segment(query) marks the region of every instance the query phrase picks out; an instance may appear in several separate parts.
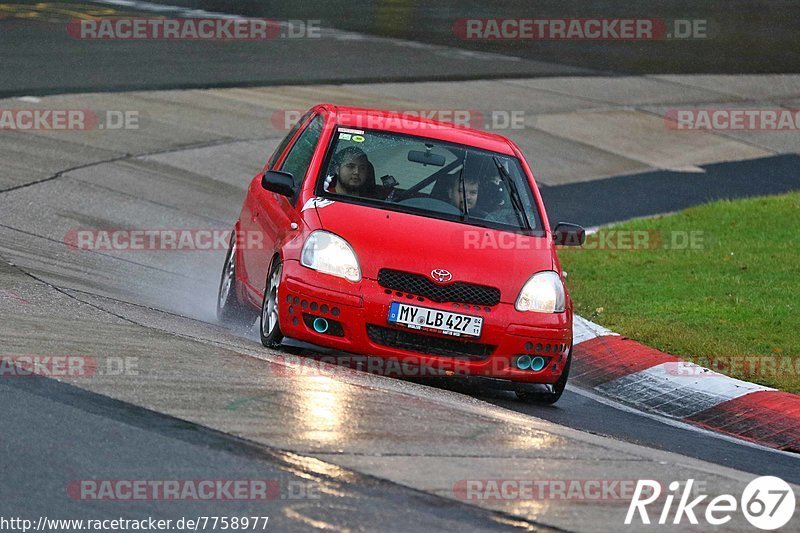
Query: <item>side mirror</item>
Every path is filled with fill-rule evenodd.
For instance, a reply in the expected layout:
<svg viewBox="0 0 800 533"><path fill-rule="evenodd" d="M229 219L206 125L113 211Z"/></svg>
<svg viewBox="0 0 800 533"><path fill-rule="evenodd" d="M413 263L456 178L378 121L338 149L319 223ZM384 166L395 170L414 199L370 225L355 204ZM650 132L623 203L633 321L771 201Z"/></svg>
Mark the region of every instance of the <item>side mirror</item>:
<svg viewBox="0 0 800 533"><path fill-rule="evenodd" d="M578 225L569 223L558 223L553 232L553 236L554 244L564 246L581 246L585 241L586 236L584 228Z"/></svg>
<svg viewBox="0 0 800 533"><path fill-rule="evenodd" d="M262 187L266 190L291 198L295 195L294 186L294 181L292 173L280 171L271 170L265 172L262 176Z"/></svg>

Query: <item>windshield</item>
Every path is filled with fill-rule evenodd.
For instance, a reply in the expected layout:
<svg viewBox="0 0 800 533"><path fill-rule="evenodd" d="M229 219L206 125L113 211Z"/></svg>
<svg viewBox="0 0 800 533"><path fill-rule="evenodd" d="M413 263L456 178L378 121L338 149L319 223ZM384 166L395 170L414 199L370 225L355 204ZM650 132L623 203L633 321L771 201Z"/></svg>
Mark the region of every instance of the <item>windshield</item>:
<svg viewBox="0 0 800 533"><path fill-rule="evenodd" d="M339 127L336 132L316 191L317 195L384 208L512 231L541 231L540 219L527 178L516 158L471 147L418 137L375 130L357 130Z"/></svg>

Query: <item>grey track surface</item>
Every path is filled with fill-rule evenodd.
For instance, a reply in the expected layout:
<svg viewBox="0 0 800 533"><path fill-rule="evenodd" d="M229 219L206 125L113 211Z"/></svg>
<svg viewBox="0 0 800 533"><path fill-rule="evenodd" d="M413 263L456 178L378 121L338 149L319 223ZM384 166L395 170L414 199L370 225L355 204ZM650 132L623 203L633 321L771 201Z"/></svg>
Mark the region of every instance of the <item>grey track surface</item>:
<svg viewBox="0 0 800 533"><path fill-rule="evenodd" d="M52 108L140 109L146 126L133 132L1 132L0 179L0 354L61 353L129 357L139 361L138 374L72 380L70 385L36 377L1 382L0 449L21 459L4 464L0 514L87 517L240 513L254 508L246 503L144 502L133 504L76 502L63 494L67 480L93 478L238 477L309 481L326 490L319 501L267 502L263 507L282 530L330 524L337 529L479 529L544 524L585 532L619 527L619 507L586 503L480 502L481 510L453 500L453 481L469 477L585 478L605 476L703 478L719 493L759 474L775 473L798 483L798 459L717 439L606 406L570 391L553 409L522 405L501 394L450 391L345 371L326 376L303 376L284 355L260 348L251 331L221 329L213 321L213 299L223 252L79 252L64 246L65 233L75 227L226 228L236 218L244 188L283 133L269 128L270 112L305 108L327 99L369 105L529 110L525 130L511 133L542 172L551 217L592 225L681 208L715 198L721 188L728 198L798 189L796 137L755 133L682 137L665 131L658 112L671 105L790 105L800 99L797 78L741 79L691 77L510 79L525 76L569 76L619 66L590 60L577 68L544 60L527 47L493 47L500 55L473 54L463 46L420 32L429 45L413 45L393 37L417 38L399 26L353 34L328 33L324 39L256 44L82 43L65 38L62 20L0 20L1 95L48 94L88 89L241 86L299 81L307 86L258 90L170 92L55 97L44 103ZM504 78L495 82L365 85L366 80L471 78ZM274 17L326 18L335 7L280 11L278 4L265 2ZM350 81L354 84L311 88L306 84ZM231 6L230 2L205 2L207 10ZM692 153L691 146L713 146L711 153ZM522 521L509 521L490 510L506 512ZM339 69L338 57L358 57ZM597 131L614 131L606 145ZM2 107L30 105L7 99ZM468 4L465 17L479 12ZM717 165L724 159L748 160Z"/></svg>
<svg viewBox="0 0 800 533"><path fill-rule="evenodd" d="M159 41L100 41L78 40L67 34L67 23L73 15L58 11L56 7L49 9L30 8L35 15L29 18L13 17L0 21L0 54L4 76L0 76L0 96L50 94L76 92L151 89L259 86L298 83L308 84L408 80L444 80L588 73L592 69L578 68L543 61L465 50L456 47L417 43L376 35L325 29L319 38L275 39L264 41L216 41L194 42ZM188 16L180 10L154 12L123 6L86 2L77 11L91 14L103 9L113 10L115 16ZM241 14L243 3L235 3L217 7L213 12Z"/></svg>
<svg viewBox="0 0 800 533"><path fill-rule="evenodd" d="M4 449L41 449L42 443L53 443L59 420L71 421L60 435L58 447L76 458L69 478L167 478L176 463L190 465L174 475L198 479L219 472L239 475L233 458L219 459L221 470L210 470L194 461L197 443L147 434L150 425L159 426L163 414L230 435L292 455L298 476L315 468L330 472L364 499L385 498L402 506L413 496L435 507L441 500L408 489L454 499L453 483L474 477L595 479L599 477L704 479L717 492L735 489L754 474L782 471L789 480L797 479L797 458L702 436L569 394L557 408L545 409L517 404L502 397L487 397L497 407L465 394L347 371L319 376L292 369L299 361L261 348L251 331L229 331L214 325L213 304L223 252L159 252L77 251L65 246L64 238L72 228L227 228L236 217L246 186L282 133L265 127L271 109L301 107L341 88L321 87L305 93L296 88L60 96L42 102L54 108L93 106L115 110L130 105L147 111L147 121L140 130L71 132L4 132L4 192L0 193L0 257L15 264L0 263L3 354L88 354L102 362L111 357L134 358L140 370L134 375L104 375L66 380L86 392L67 392L78 399L70 407L41 395L32 400L21 383L1 388L14 410L2 411L3 423L16 431L2 434ZM601 503L549 502L544 510L527 501L469 502L544 525L582 531L614 528L625 508ZM10 479L29 479L28 484L3 486L18 502L34 496L39 483L53 491L63 482L61 465L32 477L24 461L8 468ZM97 448L99 438L103 447L124 449L131 442L153 442L147 453L110 461L102 472L83 450ZM119 400L126 409L138 409L146 427L129 427L106 411L86 412L105 396ZM729 175L740 173L754 195L763 189L746 162L728 167ZM357 523L370 522L369 510L325 499L325 508L342 504ZM121 507L116 503L98 502L91 508L103 516ZM70 503L48 491L40 505ZM281 464L265 461L266 475L277 475ZM748 145L728 142L723 151L749 150ZM363 86L359 94L367 103L376 87ZM476 528L496 515L474 515ZM395 482L407 489L370 481L373 477ZM273 514L288 512L282 502L275 502ZM221 514L228 509L221 504L207 507ZM598 190L615 179L597 181ZM336 526L350 523L336 516Z"/></svg>
<svg viewBox="0 0 800 533"><path fill-rule="evenodd" d="M800 166L800 157L796 153L744 161L719 163L701 166L704 172L699 174L688 174L664 170L609 178L604 180L542 187L541 190L551 221L570 221L587 227L603 225L628 219L678 211L688 207L720 199L733 199L759 195L779 194L800 189L800 177L797 170Z"/></svg>
<svg viewBox="0 0 800 533"><path fill-rule="evenodd" d="M798 3L788 0L730 0L726 2L694 2L690 0L664 0L657 2L633 3L622 0L595 0L589 5L581 0L537 0L534 5L524 0L501 0L490 2L479 0L445 0L433 2L406 0L387 2L370 0L286 3L274 0L250 1L244 7L234 0L177 0L172 4L201 6L213 10L224 10L233 5L248 15L293 18L321 18L334 27L378 35L388 35L401 38L572 66L598 71L636 74L669 73L755 73L798 72L797 57L791 52L800 46L794 22L800 16ZM469 40L457 37L453 29L455 21L461 18L550 18L636 17L662 19L669 23L674 19L707 21L707 38L680 40L633 41L626 42L590 41Z"/></svg>
<svg viewBox="0 0 800 533"><path fill-rule="evenodd" d="M635 412L621 411L615 407L600 403L571 386L555 406L524 405L517 401L512 394L500 391L484 390L440 382L430 382L431 385L475 395L484 400L506 408L594 434L603 435L658 449L667 450L696 458L760 475L774 475L795 483L800 482L800 460L796 457L786 454L777 455L772 451L743 445L726 439L715 438L706 433L701 433L691 428L682 428L670 425L661 420L644 417Z"/></svg>
<svg viewBox="0 0 800 533"><path fill-rule="evenodd" d="M711 73L758 73L797 72L798 35L791 23L798 18L798 4L791 1L702 3L672 0L643 8L618 0L595 1L589 9L584 2L550 0L538 2L533 13L528 2L509 0L489 4L477 1L418 2L411 0L388 2L378 0L286 2L271 0L232 1L228 0L181 0L145 3L156 7L148 11L126 2L81 0L67 4L21 0L0 11L1 96L146 89L224 87L294 83L449 80L592 74ZM187 9L203 8L211 12L286 20L321 20L326 30L320 39L275 39L265 42L78 41L67 35L65 22L77 16L193 16ZM476 17L532 17L639 17L665 19L700 19L708 21L708 39L613 42L605 41L466 41L455 36L452 28L457 19Z"/></svg>
<svg viewBox="0 0 800 533"><path fill-rule="evenodd" d="M0 415L4 426L15 430L1 433L3 449L60 450L74 462L39 468L22 461L6 467L8 478L28 481L18 487L2 485L9 499L32 512L52 508L82 512L87 508L59 493L66 468L71 479L237 476L247 466L274 477L283 474L282 463L263 458L258 467L241 458L207 456L200 465L198 443L149 430L180 420L233 436L292 458L295 468L286 478L320 470L337 473L331 483L344 483L359 499L413 507L439 503L411 489L454 499L453 484L466 478L688 478L704 479L716 492L735 490L754 474L780 472L796 481L798 459L696 434L567 393L563 404L551 409L522 405L503 396L486 396L487 404L465 394L345 370L320 376L292 369L300 362L261 348L251 331L227 331L214 324L213 303L224 250L175 252L77 251L66 246L63 239L73 228L227 228L236 217L249 178L256 173L283 132L270 128L272 110L301 108L332 95L369 105L394 93L401 105L422 105L412 100L446 94L453 104L486 87L515 94L516 82L473 82L454 89L445 84L256 89L61 96L46 98L38 105L57 108L141 109L147 114L140 130L3 133L0 209L0 257L15 264L0 263L1 354L85 354L103 361L115 356L136 360L139 373L66 380L82 390L60 388L43 380L43 391L57 389L75 400L70 405L25 390L34 385L14 383L1 387L8 406ZM618 525L625 507L594 502L550 502L542 509L533 501L468 502L544 525L582 531ZM710 156L689 154L683 161L740 186L736 195L762 193L766 187L791 188L792 154L717 167L704 163ZM551 96L539 104L544 109L568 93L586 95L608 80L521 80L547 86ZM578 126L559 135L579 135L587 128L601 128L605 113L573 114L562 108L552 126L572 122ZM553 186L551 190L594 184L593 192L627 182L629 190L661 182L640 176ZM369 510L346 501L324 499L324 508L351 508L356 524L370 523ZM716 145L722 154L753 154L751 144L726 139ZM128 507L117 502L96 502L90 509L103 516ZM571 177L580 180L579 167L561 163L560 183ZM564 152L555 144L546 155L558 169ZM99 449L131 450L117 458L84 452ZM497 516L479 513L467 522L478 528ZM708 199L701 193L680 195L686 205ZM572 191L555 213L586 196ZM112 411L94 408L108 397L120 401ZM142 425L117 416L120 410L134 410ZM271 514L287 517L288 505L275 501ZM791 97L796 86L789 80L774 88ZM756 83L746 80L728 90L751 91ZM629 95L639 90L641 80L628 79ZM139 454L128 443L153 444ZM629 153L647 154L641 145L630 145ZM220 514L236 506L208 505ZM524 131L512 132L535 150ZM342 528L350 518L336 516L331 519ZM104 457L106 469L98 468L94 456ZM462 529L462 522L445 524L444 529ZM5 100L5 106L30 105L16 100ZM662 131L645 129L643 140ZM685 175L701 181L702 171ZM206 468L215 458L220 469ZM656 210L675 206L653 203ZM649 87L671 87L647 81ZM765 181L764 169L775 170Z"/></svg>
<svg viewBox="0 0 800 533"><path fill-rule="evenodd" d="M261 447L205 428L45 378L32 377L0 383L0 395L4 410L2 448L6 456L13 456L14 467L6 463L0 488L0 516L34 519L42 515L50 519L139 519L150 516L160 520L196 519L201 516L269 517L267 530L306 531L310 529L363 530L368 523L395 531L419 531L425 529L472 531L507 530L547 530L529 523L458 502L400 487L394 484L325 465L298 464L295 456ZM261 480L280 487L280 493L265 501L80 501L64 490L71 482L83 479L170 480Z"/></svg>

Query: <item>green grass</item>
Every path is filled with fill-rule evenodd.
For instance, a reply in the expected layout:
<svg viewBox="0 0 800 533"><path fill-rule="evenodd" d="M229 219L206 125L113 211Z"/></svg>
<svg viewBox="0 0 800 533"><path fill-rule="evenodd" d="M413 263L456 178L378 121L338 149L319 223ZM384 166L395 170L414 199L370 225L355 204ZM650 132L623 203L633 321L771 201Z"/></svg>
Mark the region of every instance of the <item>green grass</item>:
<svg viewBox="0 0 800 533"><path fill-rule="evenodd" d="M607 228L588 239L585 248L560 248L559 255L563 267L569 274L567 281L575 306L575 312L608 328L645 344L732 376L800 394L800 210L800 192L777 196L715 202L662 217L632 221ZM648 239L647 246L641 240L638 249L610 250L603 240L621 231L649 229L634 234ZM695 237L694 246L679 246L692 231Z"/></svg>

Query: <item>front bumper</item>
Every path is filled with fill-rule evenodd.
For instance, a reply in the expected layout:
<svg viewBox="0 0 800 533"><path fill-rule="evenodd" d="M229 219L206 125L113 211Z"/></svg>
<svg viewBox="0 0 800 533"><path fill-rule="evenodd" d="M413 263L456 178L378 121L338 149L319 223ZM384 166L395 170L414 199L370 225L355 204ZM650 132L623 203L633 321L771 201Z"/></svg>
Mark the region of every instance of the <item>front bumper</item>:
<svg viewBox="0 0 800 533"><path fill-rule="evenodd" d="M301 266L297 261L288 260L283 264L283 277L279 290L279 315L281 328L285 336L347 353L381 358L377 363L372 361L370 371L396 376L419 377L422 369L429 369L432 375L450 375L481 376L526 383L554 383L560 376L569 352L572 335L571 313L546 314L517 312L512 304L502 302L492 307L486 307L449 303L437 303L421 297L384 289L376 280L366 279L354 284ZM483 327L480 338L468 340L434 333L425 333L388 324L389 305L395 301L458 313L483 316ZM515 359L522 354L544 357L546 363L540 371L520 370L514 366ZM323 333L315 330L314 321L319 316L333 326Z"/></svg>

